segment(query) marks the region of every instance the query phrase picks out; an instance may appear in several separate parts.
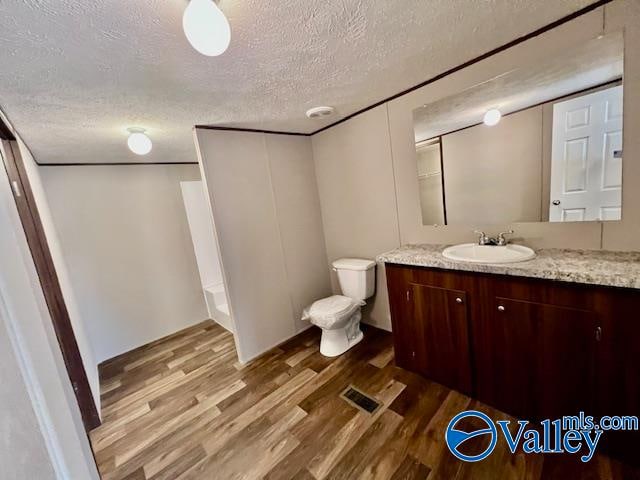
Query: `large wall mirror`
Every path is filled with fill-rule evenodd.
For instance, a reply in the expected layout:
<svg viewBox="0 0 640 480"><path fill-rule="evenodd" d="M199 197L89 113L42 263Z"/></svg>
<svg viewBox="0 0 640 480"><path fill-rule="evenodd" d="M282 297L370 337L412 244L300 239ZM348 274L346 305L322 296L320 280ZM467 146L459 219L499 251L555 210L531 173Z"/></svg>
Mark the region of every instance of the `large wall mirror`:
<svg viewBox="0 0 640 480"><path fill-rule="evenodd" d="M623 39L621 34L611 34L594 39L568 51L550 53L546 60L504 73L457 94L418 108L413 112L420 203L423 225L482 225L521 222L559 222L620 220L622 215Z"/></svg>

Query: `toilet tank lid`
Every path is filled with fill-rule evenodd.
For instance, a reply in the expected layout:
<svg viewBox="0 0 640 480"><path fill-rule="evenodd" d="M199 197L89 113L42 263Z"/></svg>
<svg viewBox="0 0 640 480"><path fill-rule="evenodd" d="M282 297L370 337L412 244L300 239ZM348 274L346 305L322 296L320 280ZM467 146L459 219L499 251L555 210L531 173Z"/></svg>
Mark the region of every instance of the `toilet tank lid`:
<svg viewBox="0 0 640 480"><path fill-rule="evenodd" d="M367 270L375 266L375 261L367 259L348 258L336 259L332 264L333 268L337 269L354 270Z"/></svg>

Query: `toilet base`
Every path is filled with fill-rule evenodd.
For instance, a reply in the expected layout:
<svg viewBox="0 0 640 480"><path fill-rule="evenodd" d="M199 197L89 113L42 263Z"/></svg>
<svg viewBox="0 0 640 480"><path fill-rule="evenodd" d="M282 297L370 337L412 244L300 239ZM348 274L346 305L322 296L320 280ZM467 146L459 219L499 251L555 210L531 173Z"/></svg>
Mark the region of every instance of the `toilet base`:
<svg viewBox="0 0 640 480"><path fill-rule="evenodd" d="M334 357L342 354L360 342L363 338L363 334L358 325L358 329L356 333L349 338L348 331L353 329L348 327L332 330L323 330L322 333L320 345L320 352L323 356L330 357Z"/></svg>

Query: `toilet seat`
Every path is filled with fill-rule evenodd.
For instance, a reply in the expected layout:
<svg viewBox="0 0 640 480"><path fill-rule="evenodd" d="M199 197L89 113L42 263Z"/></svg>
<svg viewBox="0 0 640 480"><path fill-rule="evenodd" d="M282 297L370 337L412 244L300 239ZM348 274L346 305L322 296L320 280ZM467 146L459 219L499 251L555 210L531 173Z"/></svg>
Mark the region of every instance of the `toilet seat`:
<svg viewBox="0 0 640 480"><path fill-rule="evenodd" d="M309 308L305 316L314 324L322 328L329 329L338 324L351 317L355 311L359 309L361 304L349 297L341 295L335 295L319 300L315 301Z"/></svg>
<svg viewBox="0 0 640 480"><path fill-rule="evenodd" d="M360 329L361 313L360 308L364 303L342 295L334 295L314 302L303 314L303 318L322 329L322 333L320 345L320 353L325 356L332 357L342 354L362 340L363 335Z"/></svg>

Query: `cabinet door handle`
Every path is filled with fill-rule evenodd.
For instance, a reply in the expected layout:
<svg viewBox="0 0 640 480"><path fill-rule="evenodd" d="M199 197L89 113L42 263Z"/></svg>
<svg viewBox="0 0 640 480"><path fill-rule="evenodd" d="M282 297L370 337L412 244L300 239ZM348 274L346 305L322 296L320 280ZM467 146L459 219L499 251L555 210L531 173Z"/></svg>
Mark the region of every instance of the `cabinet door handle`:
<svg viewBox="0 0 640 480"><path fill-rule="evenodd" d="M602 328L599 326L598 326L595 331L595 337L597 342L601 341L602 337Z"/></svg>
<svg viewBox="0 0 640 480"><path fill-rule="evenodd" d="M502 305L500 305L497 307L498 311L503 312L505 311L505 307Z"/></svg>
<svg viewBox="0 0 640 480"><path fill-rule="evenodd" d="M461 304L463 303L463 299L460 297L456 297L455 301L457 302L455 303Z"/></svg>

